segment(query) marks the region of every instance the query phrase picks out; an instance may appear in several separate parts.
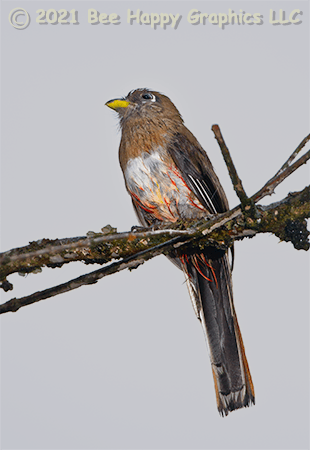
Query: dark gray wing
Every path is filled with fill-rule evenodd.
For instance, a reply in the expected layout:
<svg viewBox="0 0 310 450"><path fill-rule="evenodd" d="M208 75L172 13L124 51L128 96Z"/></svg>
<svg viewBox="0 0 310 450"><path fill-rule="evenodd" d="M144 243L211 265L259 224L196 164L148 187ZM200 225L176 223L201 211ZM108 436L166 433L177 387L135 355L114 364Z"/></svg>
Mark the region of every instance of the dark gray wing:
<svg viewBox="0 0 310 450"><path fill-rule="evenodd" d="M188 138L185 134L177 133L168 147L168 151L178 169L187 184L208 212L212 214L224 212L228 210L228 203L222 187L214 171L211 163L207 155L195 139L190 133Z"/></svg>

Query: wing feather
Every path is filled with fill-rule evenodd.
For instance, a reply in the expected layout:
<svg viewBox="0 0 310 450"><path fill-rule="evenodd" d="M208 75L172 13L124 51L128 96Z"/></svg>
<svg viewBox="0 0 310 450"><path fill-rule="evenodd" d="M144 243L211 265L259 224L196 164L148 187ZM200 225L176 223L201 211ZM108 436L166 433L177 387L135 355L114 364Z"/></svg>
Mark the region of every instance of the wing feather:
<svg viewBox="0 0 310 450"><path fill-rule="evenodd" d="M224 212L228 210L228 202L223 189L215 173L212 165L207 155L193 135L184 126L184 133L176 133L173 139L168 147L168 151L178 169L190 188L208 212L212 214Z"/></svg>

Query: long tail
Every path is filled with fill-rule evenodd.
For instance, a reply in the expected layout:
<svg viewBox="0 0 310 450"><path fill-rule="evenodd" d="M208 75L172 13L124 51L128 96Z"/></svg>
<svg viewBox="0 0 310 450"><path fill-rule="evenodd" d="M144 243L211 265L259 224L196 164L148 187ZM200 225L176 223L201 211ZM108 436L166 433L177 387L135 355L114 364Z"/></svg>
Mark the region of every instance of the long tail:
<svg viewBox="0 0 310 450"><path fill-rule="evenodd" d="M209 347L216 394L217 404L219 412L223 416L234 410L255 404L254 388L236 315L233 302L231 275L227 254L212 251L212 259L208 258L206 250L202 254L184 255L180 258L195 312L203 327Z"/></svg>

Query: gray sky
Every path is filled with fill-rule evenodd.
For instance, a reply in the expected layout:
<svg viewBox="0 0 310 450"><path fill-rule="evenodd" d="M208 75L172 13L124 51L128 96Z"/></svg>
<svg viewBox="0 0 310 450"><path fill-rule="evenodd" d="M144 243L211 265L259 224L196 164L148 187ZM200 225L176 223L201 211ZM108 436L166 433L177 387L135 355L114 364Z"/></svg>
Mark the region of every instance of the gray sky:
<svg viewBox="0 0 310 450"><path fill-rule="evenodd" d="M2 251L42 238L58 238L83 235L90 230L97 231L108 223L124 232L137 223L118 163L119 133L115 114L103 105L108 99L126 95L133 88L149 87L167 94L180 111L188 128L193 132L211 158L232 206L238 203L211 129L212 124L219 123L248 195L253 194L274 174L309 131L309 26L308 1L137 2L54 1L22 1L32 20L25 30L13 29L8 20L9 12L22 2L2 1L2 236ZM109 277L95 284L1 317L2 449L299 449L308 447L309 395L309 258L306 252L296 250L272 236L263 235L236 243L236 258L233 276L235 304L256 391L257 406L235 412L223 419L218 416L208 353L201 328L193 312L182 273L163 257L158 257L131 273L127 271ZM17 275L10 277L15 290L2 295L2 301L44 289L96 268L76 263L60 269L45 269L42 274L22 278ZM193 7L207 13L228 13L229 8L263 15L263 25L227 25L223 30L217 24L189 25L186 15ZM183 15L177 29L126 24L127 9L149 13L170 13ZM36 21L38 8L77 10L79 25L39 25ZM302 189L309 181L309 168L303 167L280 186L273 197L263 200L264 204L279 200L289 192ZM295 8L304 11L299 25L270 25L269 10L292 12ZM88 8L120 15L120 25L87 24Z"/></svg>

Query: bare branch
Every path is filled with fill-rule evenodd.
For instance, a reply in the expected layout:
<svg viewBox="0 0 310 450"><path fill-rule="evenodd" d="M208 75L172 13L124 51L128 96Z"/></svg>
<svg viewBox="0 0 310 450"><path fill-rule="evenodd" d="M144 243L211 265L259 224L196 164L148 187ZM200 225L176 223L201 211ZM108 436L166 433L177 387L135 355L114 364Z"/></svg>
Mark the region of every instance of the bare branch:
<svg viewBox="0 0 310 450"><path fill-rule="evenodd" d="M303 148L310 139L310 134L307 135L297 147L290 157L288 159L279 170L276 174L275 176L279 175L287 168L288 168L297 155Z"/></svg>
<svg viewBox="0 0 310 450"><path fill-rule="evenodd" d="M291 174L310 159L310 150L301 157L293 164L287 167L282 171L278 171L276 175L269 180L258 192L251 197L255 203L256 203L264 197L273 193L275 188Z"/></svg>
<svg viewBox="0 0 310 450"><path fill-rule="evenodd" d="M310 139L310 134L306 136L279 170L260 190L249 199L243 187L242 182L238 175L229 151L223 137L219 125L213 125L212 130L221 149L223 157L227 166L234 189L240 200L242 206L248 205L252 202L256 203L264 197L273 193L275 188L293 172L308 161L310 157L310 151L297 160L294 164L290 165L297 155L303 148ZM250 209L249 205L246 209Z"/></svg>
<svg viewBox="0 0 310 450"><path fill-rule="evenodd" d="M248 203L248 197L243 187L242 182L238 175L237 171L235 167L229 151L227 147L223 137L219 126L215 124L211 128L220 147L224 159L235 191L241 203L242 207L246 206Z"/></svg>

